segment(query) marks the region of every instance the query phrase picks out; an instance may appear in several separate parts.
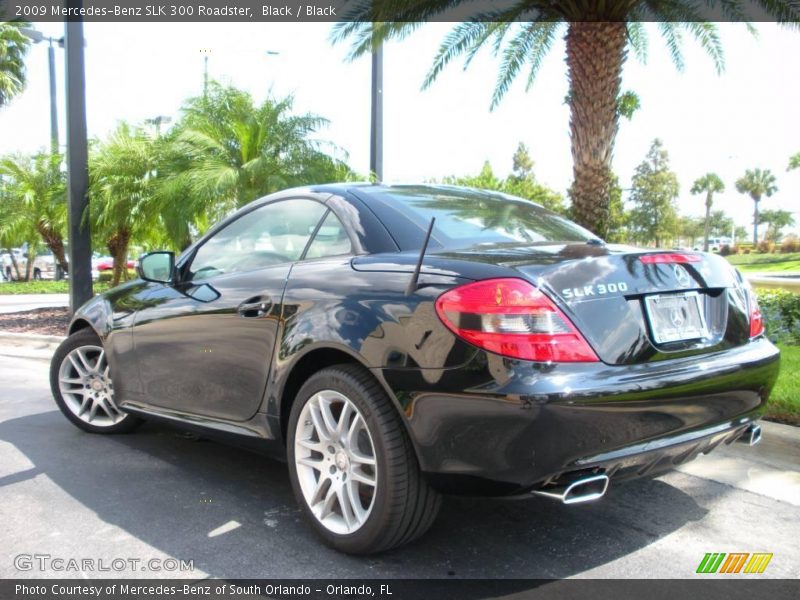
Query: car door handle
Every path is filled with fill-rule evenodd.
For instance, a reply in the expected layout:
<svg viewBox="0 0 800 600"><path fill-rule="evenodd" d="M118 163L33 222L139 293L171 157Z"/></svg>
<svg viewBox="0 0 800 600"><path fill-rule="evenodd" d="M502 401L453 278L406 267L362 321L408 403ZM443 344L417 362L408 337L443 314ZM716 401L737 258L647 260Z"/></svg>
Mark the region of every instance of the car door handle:
<svg viewBox="0 0 800 600"><path fill-rule="evenodd" d="M246 318L257 318L265 316L271 307L272 303L270 298L262 296L256 296L245 301L238 306L237 310L240 316Z"/></svg>

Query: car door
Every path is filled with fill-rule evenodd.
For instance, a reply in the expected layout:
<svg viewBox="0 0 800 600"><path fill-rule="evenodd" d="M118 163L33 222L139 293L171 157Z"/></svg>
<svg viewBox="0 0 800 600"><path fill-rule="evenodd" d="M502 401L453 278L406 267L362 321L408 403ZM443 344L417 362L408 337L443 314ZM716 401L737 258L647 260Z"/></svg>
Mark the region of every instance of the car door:
<svg viewBox="0 0 800 600"><path fill-rule="evenodd" d="M183 414L238 421L252 417L258 409L266 384L282 311L282 298L288 274L294 261L299 259L327 209L318 201L307 199L286 199L263 205L243 214L207 239L188 260L180 262L177 283L156 287L150 293L145 307L137 313L132 330L135 357L138 364L141 402L151 406Z"/></svg>

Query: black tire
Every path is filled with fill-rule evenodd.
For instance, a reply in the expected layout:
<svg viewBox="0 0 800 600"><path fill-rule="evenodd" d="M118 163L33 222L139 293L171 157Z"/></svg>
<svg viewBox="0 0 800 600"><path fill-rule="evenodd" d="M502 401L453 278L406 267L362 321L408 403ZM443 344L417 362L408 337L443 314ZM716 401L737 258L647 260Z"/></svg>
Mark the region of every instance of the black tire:
<svg viewBox="0 0 800 600"><path fill-rule="evenodd" d="M125 414L115 423L107 425L94 425L83 420L70 409L62 394L59 382L60 370L62 365L72 351L87 346L102 348L102 342L92 329L83 329L74 333L61 343L54 354L51 364L50 373L51 390L57 405L66 418L76 426L84 431L91 433L116 434L130 432L141 424L142 420L132 414Z"/></svg>
<svg viewBox="0 0 800 600"><path fill-rule="evenodd" d="M297 501L305 517L325 543L342 552L361 555L378 553L407 543L424 534L434 522L441 504L441 496L430 487L422 475L413 448L397 411L379 384L369 372L357 365L346 364L326 368L311 376L299 391L291 411L287 432L289 469L292 487ZM295 440L298 421L304 407L314 395L323 390L332 390L346 396L356 407L364 419L373 443L378 476L371 512L362 525L352 533L340 534L332 532L316 518L304 496L300 485L295 457Z"/></svg>

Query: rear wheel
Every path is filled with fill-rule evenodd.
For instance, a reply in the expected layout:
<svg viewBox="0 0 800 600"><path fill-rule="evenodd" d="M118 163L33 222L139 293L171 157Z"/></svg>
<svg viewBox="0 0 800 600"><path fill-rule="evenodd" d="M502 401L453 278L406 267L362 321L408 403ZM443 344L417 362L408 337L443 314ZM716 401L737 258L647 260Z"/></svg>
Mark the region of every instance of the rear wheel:
<svg viewBox="0 0 800 600"><path fill-rule="evenodd" d="M114 387L102 342L92 330L84 329L69 336L57 349L52 360L50 374L51 389L57 405L62 412L71 422L84 431L95 433L124 433L130 431L140 424L141 420L119 409L114 401Z"/></svg>
<svg viewBox="0 0 800 600"><path fill-rule="evenodd" d="M420 472L412 446L397 412L380 386L368 372L354 365L342 365L324 369L311 377L301 389L292 408L288 429L288 449L291 480L295 495L306 517L324 541L338 550L355 554L375 553L406 543L423 534L434 521L440 505L440 496L430 488Z"/></svg>

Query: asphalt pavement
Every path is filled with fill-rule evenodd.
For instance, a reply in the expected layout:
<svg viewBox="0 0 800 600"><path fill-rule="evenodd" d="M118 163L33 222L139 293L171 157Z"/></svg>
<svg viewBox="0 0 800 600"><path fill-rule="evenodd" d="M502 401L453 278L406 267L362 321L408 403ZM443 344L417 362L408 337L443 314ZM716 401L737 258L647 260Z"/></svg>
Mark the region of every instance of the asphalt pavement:
<svg viewBox="0 0 800 600"><path fill-rule="evenodd" d="M719 450L679 470L658 478L612 486L602 501L566 507L543 498L516 501L446 497L438 520L426 536L410 545L376 557L358 558L342 555L323 546L301 519L290 489L285 465L239 449L191 437L164 426L147 423L134 434L114 436L84 434L58 413L48 390L48 343L22 351L23 344L0 338L0 552L0 577L147 577L292 578L296 577L433 578L690 578L707 552L773 552L773 557L762 577L797 578L800 574L798 559L800 487L800 429L766 423L762 445L751 448L739 443ZM96 561L74 572L38 566L33 556ZM172 559L193 561L190 567L142 570L142 562ZM126 567L103 573L96 569L117 559L125 561Z"/></svg>

